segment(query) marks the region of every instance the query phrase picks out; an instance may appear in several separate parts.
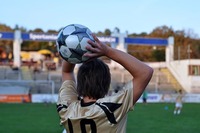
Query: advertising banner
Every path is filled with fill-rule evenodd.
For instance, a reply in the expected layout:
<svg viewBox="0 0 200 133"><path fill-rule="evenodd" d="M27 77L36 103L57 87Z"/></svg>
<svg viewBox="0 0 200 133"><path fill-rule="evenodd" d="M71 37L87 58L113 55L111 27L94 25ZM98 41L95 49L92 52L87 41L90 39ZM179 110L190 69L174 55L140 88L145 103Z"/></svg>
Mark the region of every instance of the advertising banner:
<svg viewBox="0 0 200 133"><path fill-rule="evenodd" d="M14 33L12 32L0 32L0 41L1 39L4 40L14 40Z"/></svg>
<svg viewBox="0 0 200 133"><path fill-rule="evenodd" d="M31 99L29 95L2 95L1 93L0 98L0 103L22 103L31 102Z"/></svg>

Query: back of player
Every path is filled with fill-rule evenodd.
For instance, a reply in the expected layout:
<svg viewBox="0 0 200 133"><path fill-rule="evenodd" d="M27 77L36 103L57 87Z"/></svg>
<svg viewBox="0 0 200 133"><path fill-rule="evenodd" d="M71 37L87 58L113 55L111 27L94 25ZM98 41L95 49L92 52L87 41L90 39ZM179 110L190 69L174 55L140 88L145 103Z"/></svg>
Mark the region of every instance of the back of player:
<svg viewBox="0 0 200 133"><path fill-rule="evenodd" d="M127 84L125 88L110 96L107 96L103 98L98 99L97 101L88 103L84 103L83 100L77 100L77 96L72 95L76 93L76 89L75 84L73 81L65 81L62 86L60 90L60 93L57 108L61 118L61 123L69 133L76 132L88 133L89 132L94 133L98 132L107 133L121 133L126 132L127 112L131 110L133 106L132 95L132 85L131 83ZM70 100L66 99L61 99L67 94L69 98L69 94L71 98ZM69 106L65 105L61 102L66 102L64 101L68 100ZM72 90L67 92L65 91L64 91L66 87L70 90Z"/></svg>

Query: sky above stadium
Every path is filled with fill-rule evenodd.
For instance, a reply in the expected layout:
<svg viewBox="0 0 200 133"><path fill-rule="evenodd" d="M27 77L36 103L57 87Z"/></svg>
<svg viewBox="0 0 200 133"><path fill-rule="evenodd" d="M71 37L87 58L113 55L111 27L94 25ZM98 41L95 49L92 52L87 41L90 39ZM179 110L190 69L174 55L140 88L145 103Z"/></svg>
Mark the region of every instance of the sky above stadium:
<svg viewBox="0 0 200 133"><path fill-rule="evenodd" d="M16 24L20 27L24 27L28 30L32 30L36 28L40 28L46 31L50 29L59 30L60 28L72 23L81 24L86 26L90 28L93 32L104 31L105 29L109 29L113 31L115 27L118 27L122 33L128 31L128 33L140 33L145 32L150 33L154 29L159 26L165 25L171 27L175 30L185 30L200 37L200 7L199 9L200 1L198 0L97 0L99 1L91 0L0 0L0 23L14 28Z"/></svg>

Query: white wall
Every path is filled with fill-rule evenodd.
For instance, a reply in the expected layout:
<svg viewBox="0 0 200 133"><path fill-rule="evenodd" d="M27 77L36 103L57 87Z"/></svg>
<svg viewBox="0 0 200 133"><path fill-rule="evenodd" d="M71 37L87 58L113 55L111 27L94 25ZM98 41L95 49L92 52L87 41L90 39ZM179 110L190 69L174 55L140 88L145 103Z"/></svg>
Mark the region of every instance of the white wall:
<svg viewBox="0 0 200 133"><path fill-rule="evenodd" d="M200 60L195 59L192 59L188 60L184 60L176 61L172 61L167 64L168 69L170 70L177 80L186 91L190 93L200 93L200 76L194 76L196 75L190 76L189 73L189 65L200 65Z"/></svg>

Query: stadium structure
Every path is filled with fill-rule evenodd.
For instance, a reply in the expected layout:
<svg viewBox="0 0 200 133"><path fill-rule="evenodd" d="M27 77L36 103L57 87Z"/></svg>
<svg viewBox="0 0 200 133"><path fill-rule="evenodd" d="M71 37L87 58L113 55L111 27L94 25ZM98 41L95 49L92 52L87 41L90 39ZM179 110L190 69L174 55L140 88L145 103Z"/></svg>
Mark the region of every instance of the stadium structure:
<svg viewBox="0 0 200 133"><path fill-rule="evenodd" d="M13 52L14 58L13 65L17 68L14 69L1 63L0 70L0 102L57 102L57 94L61 84L61 70L59 65L53 60L48 61L44 61L42 65L43 69L39 72L34 70L28 66L22 66L20 56L21 48L21 44L23 40L40 41L49 41L54 42L57 35L51 34L22 33L20 31L15 31L14 33L0 32L0 40L13 40ZM149 84L146 89L149 93L148 98L150 103L151 102L174 101L174 96L179 89L183 90L186 94L186 102L200 102L200 60L195 59L179 60L174 60L174 38L170 37L165 39L151 38L128 38L126 33L113 32L111 37L98 37L101 41L110 43L112 47L119 49L127 53L127 45L131 44L150 45L164 45L166 48L166 58L165 62L144 62L154 68L154 73L152 78ZM112 79L111 90L116 90L131 78L128 72L121 66L115 62L112 61L107 64L111 67L110 68L113 75ZM47 68L53 61L56 65L56 69L52 70ZM77 65L76 70L79 69Z"/></svg>

